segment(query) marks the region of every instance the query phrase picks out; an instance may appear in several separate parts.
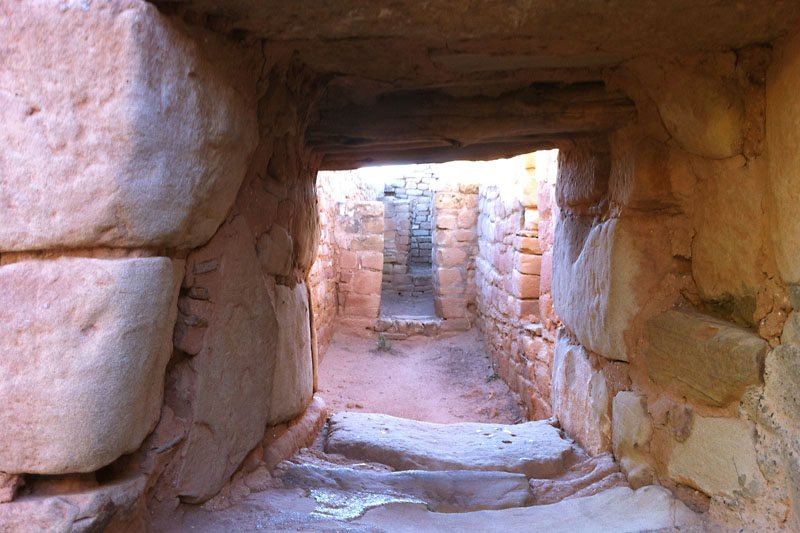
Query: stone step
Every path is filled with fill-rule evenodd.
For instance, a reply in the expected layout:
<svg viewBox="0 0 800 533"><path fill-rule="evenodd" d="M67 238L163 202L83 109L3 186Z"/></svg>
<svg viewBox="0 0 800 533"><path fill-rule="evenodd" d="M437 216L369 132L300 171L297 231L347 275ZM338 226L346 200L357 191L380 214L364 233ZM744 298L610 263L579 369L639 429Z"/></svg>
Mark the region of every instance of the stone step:
<svg viewBox="0 0 800 533"><path fill-rule="evenodd" d="M615 488L592 496L564 500L555 504L490 511L479 511L463 513L435 513L418 504L398 503L377 507L367 511L362 517L350 523L350 527L359 526L401 533L439 532L444 531L483 532L541 531L551 533L635 533L659 530L681 530L700 524L700 517L675 498L667 489L656 486L646 486L635 491L626 487Z"/></svg>
<svg viewBox="0 0 800 533"><path fill-rule="evenodd" d="M471 423L438 424L405 419L379 414L344 412L331 417L325 452L337 453L349 458L386 464L398 470L458 470L499 471L521 473L534 478L552 478L568 470L582 453L562 432L546 421L537 421L514 425Z"/></svg>
<svg viewBox="0 0 800 533"><path fill-rule="evenodd" d="M530 505L531 495L527 479L524 475L504 472L451 470L447 471L431 471L411 470L396 472L383 472L363 469L331 463L310 464L306 459L303 463L283 462L278 469L279 475L286 485L308 489L328 489L351 492L400 496L424 502L429 510L439 512L461 512L502 509Z"/></svg>

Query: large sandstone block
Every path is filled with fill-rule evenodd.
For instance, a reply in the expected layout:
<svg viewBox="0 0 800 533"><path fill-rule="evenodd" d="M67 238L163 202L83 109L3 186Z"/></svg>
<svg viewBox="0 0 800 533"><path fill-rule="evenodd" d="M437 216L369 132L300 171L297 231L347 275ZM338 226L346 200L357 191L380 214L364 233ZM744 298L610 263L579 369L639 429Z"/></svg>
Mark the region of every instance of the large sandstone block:
<svg viewBox="0 0 800 533"><path fill-rule="evenodd" d="M278 313L274 293L268 289L250 230L241 216L224 225L209 243L189 256L187 269L193 276L193 286L206 288L212 304L209 315L201 317L208 324L202 349L189 363L194 382L192 403L192 422L187 437L177 483L178 493L185 502L201 502L214 495L233 473L246 455L263 437L269 410L269 384L275 371L279 330Z"/></svg>
<svg viewBox="0 0 800 533"><path fill-rule="evenodd" d="M652 436L652 422L648 416L641 397L633 391L621 391L614 397L612 411L612 434L613 452L628 480L636 488L653 483L653 470L647 460L647 447Z"/></svg>
<svg viewBox="0 0 800 533"><path fill-rule="evenodd" d="M800 219L797 215L797 206L800 201L800 151L796 150L800 142L800 101L797 97L797 88L800 83L800 36L796 35L776 49L768 73L766 90L767 140L769 147L769 165L768 182L773 207L770 211L775 229L772 236L776 252L776 261L783 282L800 283Z"/></svg>
<svg viewBox="0 0 800 533"><path fill-rule="evenodd" d="M592 351L610 359L628 361L628 351L623 337L631 322L646 300L649 287L659 280L659 273L653 269L653 259L642 244L645 239L663 239L662 229L631 218L614 219L595 225L581 219L562 214L556 229L553 258L552 292L557 313L582 344Z"/></svg>
<svg viewBox="0 0 800 533"><path fill-rule="evenodd" d="M582 346L571 344L563 329L559 335L553 362L551 389L551 398L553 413L567 433L582 445L587 452L594 455L611 450L611 417L609 396L605 378L601 371L593 369L586 350Z"/></svg>
<svg viewBox="0 0 800 533"><path fill-rule="evenodd" d="M302 282L292 288L281 285L276 286L276 309L278 321L278 332L276 360L274 370L269 378L267 424L274 425L287 421L302 413L312 400L313 394L313 375L308 301L306 287Z"/></svg>
<svg viewBox="0 0 800 533"><path fill-rule="evenodd" d="M104 246L194 247L211 238L233 203L257 141L254 89L209 62L211 48L233 66L247 61L240 49L228 51L210 34L201 47L151 4L141 1L61 3L41 0L5 5L0 25L0 87L0 123L0 204L2 208L0 251Z"/></svg>
<svg viewBox="0 0 800 533"><path fill-rule="evenodd" d="M715 406L720 406L739 399L748 386L759 383L764 358L769 347L766 341L748 330L719 319L691 311L674 309L648 320L646 334L649 344L645 351L645 360L651 380L663 385L674 385L678 391L696 400Z"/></svg>
<svg viewBox="0 0 800 533"><path fill-rule="evenodd" d="M10 473L59 474L73 472L92 472L110 463L122 455L135 451L159 419L165 371L172 349L172 330L175 322L178 281L172 261L163 257L128 259L65 258L15 263L0 267L0 399L0 471Z"/></svg>
<svg viewBox="0 0 800 533"><path fill-rule="evenodd" d="M738 494L757 494L765 482L758 465L755 444L756 433L752 423L736 418L709 418L695 415L690 436L683 442L675 443L668 467L669 476L676 481L696 488L709 495L718 495L733 497Z"/></svg>

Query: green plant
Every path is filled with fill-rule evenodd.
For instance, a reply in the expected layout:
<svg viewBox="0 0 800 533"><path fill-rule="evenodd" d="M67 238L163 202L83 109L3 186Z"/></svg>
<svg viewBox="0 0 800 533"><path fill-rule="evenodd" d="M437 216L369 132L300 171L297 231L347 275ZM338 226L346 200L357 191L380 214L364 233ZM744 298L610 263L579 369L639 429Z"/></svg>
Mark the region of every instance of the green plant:
<svg viewBox="0 0 800 533"><path fill-rule="evenodd" d="M379 333L378 338L378 342L377 349L380 351L384 351L386 352L391 351L391 342L387 339L383 333Z"/></svg>

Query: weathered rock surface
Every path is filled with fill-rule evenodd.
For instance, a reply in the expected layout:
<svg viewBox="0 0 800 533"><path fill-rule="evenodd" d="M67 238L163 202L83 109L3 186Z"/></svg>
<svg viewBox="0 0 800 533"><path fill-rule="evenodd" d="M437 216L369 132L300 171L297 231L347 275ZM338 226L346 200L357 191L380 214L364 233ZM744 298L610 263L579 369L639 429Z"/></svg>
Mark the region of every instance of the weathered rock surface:
<svg viewBox="0 0 800 533"><path fill-rule="evenodd" d="M645 352L645 360L651 380L662 385L673 385L680 392L709 405L720 406L740 398L747 386L759 383L764 358L769 347L766 341L748 330L710 316L687 310L676 309L668 311L649 320L646 326L646 333L649 344Z"/></svg>
<svg viewBox="0 0 800 533"><path fill-rule="evenodd" d="M0 472L0 503L5 503L13 500L18 490L24 483L24 479L23 475L17 474L7 474Z"/></svg>
<svg viewBox="0 0 800 533"><path fill-rule="evenodd" d="M710 418L695 415L690 436L683 442L675 443L668 469L670 477L677 481L694 487L709 495L720 495L733 497L738 493L757 494L763 486L764 481L756 459L755 438L755 429L752 423L734 418Z"/></svg>
<svg viewBox="0 0 800 533"><path fill-rule="evenodd" d="M629 483L635 488L653 483L653 470L646 460L646 448L652 436L652 423L646 412L640 396L632 391L621 391L614 397L612 415L612 434L614 455L619 460L621 468L628 478Z"/></svg>
<svg viewBox="0 0 800 533"><path fill-rule="evenodd" d="M570 498L589 496L614 487L627 486L624 476L619 471L619 467L610 453L605 453L592 457L588 457L577 463L555 478L551 479L530 479L529 484L533 492L533 500L535 505L544 505L558 502L565 499Z"/></svg>
<svg viewBox="0 0 800 533"><path fill-rule="evenodd" d="M767 142L769 146L769 171L768 175L770 194L774 207L770 212L775 229L772 238L774 244L778 269L784 282L791 283L800 283L800 218L796 216L796 207L800 201L800 155L796 148L800 142L800 127L797 122L800 115L800 102L796 97L796 88L800 82L800 38L796 35L778 46L768 72L766 91L766 118L768 126L766 130Z"/></svg>
<svg viewBox="0 0 800 533"><path fill-rule="evenodd" d="M611 450L611 430L610 403L605 377L601 371L593 369L586 350L580 345L570 344L570 341L562 329L556 346L552 369L551 398L553 413L558 419L563 429L580 444L589 453L593 455Z"/></svg>
<svg viewBox="0 0 800 533"><path fill-rule="evenodd" d="M386 464L400 470L488 470L523 473L530 477L549 477L566 469L574 459L575 450L570 442L562 436L560 431L545 421L530 422L514 425L469 423L437 424L404 419L385 415L346 412L338 414L331 418L326 447L327 453L338 453L348 457Z"/></svg>
<svg viewBox="0 0 800 533"><path fill-rule="evenodd" d="M4 125L0 134L0 204L3 213L0 228L0 251L103 246L193 247L210 239L232 205L256 142L255 84L251 81L237 80L209 61L211 55L148 3L134 0L118 2L55 3L44 1L7 5L0 26L0 46L4 51L0 64L0 120ZM248 62L249 55L233 49L225 58L232 66ZM203 46L225 48L211 35L207 35ZM42 42L51 42L58 35L57 46L41 46Z"/></svg>
<svg viewBox="0 0 800 533"><path fill-rule="evenodd" d="M304 284L300 283L292 289L282 285L275 286L275 307L278 324L277 335L277 346L274 369L269 377L269 386L267 390L267 424L272 425L290 420L304 411L311 401L313 394L313 376L307 291Z"/></svg>
<svg viewBox="0 0 800 533"><path fill-rule="evenodd" d="M452 514L430 513L421 506L410 504L397 504L368 511L357 523L399 532L470 531L506 532L535 525L536 530L545 531L616 533L649 531L691 525L699 522L698 516L663 488L649 485L635 491L625 487L615 488L590 497L569 499L555 504L491 511Z"/></svg>
<svg viewBox="0 0 800 533"><path fill-rule="evenodd" d="M12 502L0 505L0 525L5 533L25 533L33 531L51 533L84 533L106 531L135 531L144 530L143 516L137 514L144 511L141 499L144 493L146 482L144 475L83 491L43 496L26 496Z"/></svg>
<svg viewBox="0 0 800 533"><path fill-rule="evenodd" d="M627 361L628 356L623 334L642 303L637 294L637 277L640 273L641 252L633 238L632 224L637 223L629 219L615 219L593 226L577 218L563 214L557 225L554 245L552 290L557 313L582 344L595 353L611 359Z"/></svg>
<svg viewBox="0 0 800 533"><path fill-rule="evenodd" d="M378 472L331 464L300 464L290 463L281 467L283 480L291 485L306 488L324 488L380 494L404 495L424 501L432 512L463 512L487 509L502 509L529 505L531 495L525 475L504 472L455 470L439 471L408 470L399 472Z"/></svg>
<svg viewBox="0 0 800 533"><path fill-rule="evenodd" d="M71 257L52 260L29 260L0 267L0 340L0 428L0 472L52 474L93 471L138 448L158 420L161 404L165 369L172 350L172 331L175 319L178 278L176 270L183 265L163 257L128 259L99 259Z"/></svg>
<svg viewBox="0 0 800 533"><path fill-rule="evenodd" d="M193 377L192 422L184 450L184 459L177 482L178 492L185 502L198 502L212 497L236 469L249 451L263 438L270 408L269 384L277 365L279 326L277 306L273 293L267 288L251 235L242 217L238 217L222 227L209 244L190 255L187 266L192 272L195 287L207 288L213 303L210 315L202 318L208 323L203 348L189 363Z"/></svg>

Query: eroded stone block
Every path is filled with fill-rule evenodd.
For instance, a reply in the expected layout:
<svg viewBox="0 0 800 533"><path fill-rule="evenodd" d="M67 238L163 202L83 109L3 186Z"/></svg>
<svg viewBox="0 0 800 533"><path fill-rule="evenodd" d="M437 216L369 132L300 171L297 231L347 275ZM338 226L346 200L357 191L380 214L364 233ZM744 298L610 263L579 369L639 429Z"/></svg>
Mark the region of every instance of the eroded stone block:
<svg viewBox="0 0 800 533"><path fill-rule="evenodd" d="M613 452L629 481L634 488L652 484L654 471L647 461L646 449L652 436L652 424L641 398L633 391L621 391L614 397L612 412L612 432Z"/></svg>
<svg viewBox="0 0 800 533"><path fill-rule="evenodd" d="M8 5L3 17L0 46L5 51L0 72L0 111L2 155L0 159L0 204L4 205L0 232L0 251L107 246L195 247L209 240L226 216L236 196L257 141L255 94L248 94L247 80L236 79L209 61L209 54L148 2L127 1L85 3L87 9L66 8L47 2ZM231 65L248 56L240 50L228 50ZM225 50L225 45L210 36L202 46Z"/></svg>
<svg viewBox="0 0 800 533"><path fill-rule="evenodd" d="M718 319L692 311L675 309L668 311L649 320L646 326L646 333L649 344L645 351L645 359L650 377L657 383L664 385L674 385L680 392L709 405L721 406L740 398L747 386L759 383L764 358L769 347L766 341L748 330Z"/></svg>
<svg viewBox="0 0 800 533"><path fill-rule="evenodd" d="M162 257L126 259L61 258L53 260L25 261L0 267L0 399L0 472L51 474L94 471L137 449L158 420L163 392L164 372L172 350L172 331L177 310L176 300L179 283L172 260Z"/></svg>

